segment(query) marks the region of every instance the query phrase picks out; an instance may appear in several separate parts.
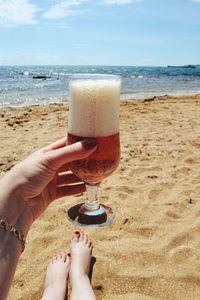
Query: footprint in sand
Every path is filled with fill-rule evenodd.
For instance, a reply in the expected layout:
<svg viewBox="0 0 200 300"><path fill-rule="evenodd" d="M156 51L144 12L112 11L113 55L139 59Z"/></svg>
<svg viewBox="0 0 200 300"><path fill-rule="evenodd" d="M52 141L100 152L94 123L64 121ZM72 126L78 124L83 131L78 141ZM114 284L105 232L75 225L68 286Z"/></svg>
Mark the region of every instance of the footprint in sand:
<svg viewBox="0 0 200 300"><path fill-rule="evenodd" d="M158 197L160 196L160 197L162 196L164 202L166 200L167 202L167 199L171 198L171 194L173 194L173 190L174 184L170 183L162 183L155 188L151 189L148 195L148 196L150 200L154 200Z"/></svg>
<svg viewBox="0 0 200 300"><path fill-rule="evenodd" d="M145 177L150 176L154 176L158 177L158 173L162 171L162 168L158 167L147 168L139 167L140 168L133 169L129 172L128 176L132 177L133 175L133 177L137 176L142 175Z"/></svg>
<svg viewBox="0 0 200 300"><path fill-rule="evenodd" d="M199 149L200 147L200 142L192 141L191 140L191 145L194 146L194 147Z"/></svg>
<svg viewBox="0 0 200 300"><path fill-rule="evenodd" d="M129 194L133 194L134 193L134 189L129 187L130 186L118 186L120 187L116 188L117 191Z"/></svg>
<svg viewBox="0 0 200 300"><path fill-rule="evenodd" d="M186 163L191 164L195 164L196 163L194 159L193 158L189 158L185 160Z"/></svg>
<svg viewBox="0 0 200 300"><path fill-rule="evenodd" d="M168 258L174 262L176 264L184 264L184 266L187 260L187 263L190 263L195 265L200 258L199 251L191 246L182 245L172 250L168 253Z"/></svg>
<svg viewBox="0 0 200 300"><path fill-rule="evenodd" d="M140 227L136 228L134 232L132 233L136 233L135 234L140 236L144 238L150 238L155 235L158 229L158 227L156 226L153 226L149 227Z"/></svg>
<svg viewBox="0 0 200 300"><path fill-rule="evenodd" d="M173 179L174 178L177 178L178 175L182 175L180 176L185 175L189 175L191 170L191 169L187 167L183 167L178 169L172 174Z"/></svg>
<svg viewBox="0 0 200 300"><path fill-rule="evenodd" d="M181 216L173 211L169 210L166 212L166 215L172 219L176 220L181 218Z"/></svg>
<svg viewBox="0 0 200 300"><path fill-rule="evenodd" d="M192 239L191 235L187 232L184 233L180 233L175 236L171 238L171 240L168 245L167 248L170 250L172 250L180 246L185 246L183 245L189 243Z"/></svg>
<svg viewBox="0 0 200 300"><path fill-rule="evenodd" d="M162 188L156 188L152 190L149 192L149 199L152 200L153 200L159 196L162 191Z"/></svg>

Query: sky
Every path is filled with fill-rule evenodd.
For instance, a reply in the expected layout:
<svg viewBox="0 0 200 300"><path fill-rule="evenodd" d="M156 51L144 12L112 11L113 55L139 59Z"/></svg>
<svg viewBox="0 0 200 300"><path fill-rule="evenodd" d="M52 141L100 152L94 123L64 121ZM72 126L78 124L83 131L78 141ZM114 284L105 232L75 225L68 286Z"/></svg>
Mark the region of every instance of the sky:
<svg viewBox="0 0 200 300"><path fill-rule="evenodd" d="M200 64L200 0L0 0L0 65L119 65L142 66L160 66L173 65Z"/></svg>

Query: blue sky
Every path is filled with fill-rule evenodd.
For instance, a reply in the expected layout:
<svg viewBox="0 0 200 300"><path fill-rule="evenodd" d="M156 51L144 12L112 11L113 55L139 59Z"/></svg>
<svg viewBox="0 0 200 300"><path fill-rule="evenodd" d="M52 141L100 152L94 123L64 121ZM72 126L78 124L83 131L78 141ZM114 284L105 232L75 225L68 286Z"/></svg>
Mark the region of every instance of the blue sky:
<svg viewBox="0 0 200 300"><path fill-rule="evenodd" d="M200 0L67 0L0 0L0 65L35 65L39 64L90 65L136 65L147 66L195 64L200 64Z"/></svg>

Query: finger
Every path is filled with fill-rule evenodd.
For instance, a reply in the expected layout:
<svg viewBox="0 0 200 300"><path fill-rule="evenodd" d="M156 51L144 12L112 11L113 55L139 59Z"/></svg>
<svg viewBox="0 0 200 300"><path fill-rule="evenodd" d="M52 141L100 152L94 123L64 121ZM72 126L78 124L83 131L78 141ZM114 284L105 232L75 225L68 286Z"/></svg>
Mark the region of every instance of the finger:
<svg viewBox="0 0 200 300"><path fill-rule="evenodd" d="M56 168L57 169L58 169L63 165L75 160L83 159L90 155L90 154L96 150L97 146L95 139L87 139L82 141L54 150L50 151L46 153L46 157L50 164Z"/></svg>
<svg viewBox="0 0 200 300"><path fill-rule="evenodd" d="M59 168L58 173L58 174L61 173L68 172L70 170L68 164L65 164Z"/></svg>
<svg viewBox="0 0 200 300"><path fill-rule="evenodd" d="M72 195L79 194L85 192L86 189L84 184L76 184L78 185L69 186L65 186L57 187L56 192L56 198L59 198Z"/></svg>
<svg viewBox="0 0 200 300"><path fill-rule="evenodd" d="M67 137L63 137L65 138L62 138L51 144L43 148L44 151L49 151L58 149L63 147L67 145Z"/></svg>
<svg viewBox="0 0 200 300"><path fill-rule="evenodd" d="M57 180L57 186L59 186L69 184L77 183L80 182L78 183L82 182L82 180L73 174L71 173L72 174L68 174L58 175Z"/></svg>

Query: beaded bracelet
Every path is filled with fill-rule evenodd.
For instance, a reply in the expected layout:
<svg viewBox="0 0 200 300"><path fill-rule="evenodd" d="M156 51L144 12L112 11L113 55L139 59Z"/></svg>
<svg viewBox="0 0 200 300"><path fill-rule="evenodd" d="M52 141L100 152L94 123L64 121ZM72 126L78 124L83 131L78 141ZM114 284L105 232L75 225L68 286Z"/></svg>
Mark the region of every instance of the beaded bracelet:
<svg viewBox="0 0 200 300"><path fill-rule="evenodd" d="M24 236L19 230L15 228L6 221L1 219L0 222L0 228L2 228L6 231L8 231L14 236L21 242L22 247L21 254L24 251L25 247L25 240Z"/></svg>

